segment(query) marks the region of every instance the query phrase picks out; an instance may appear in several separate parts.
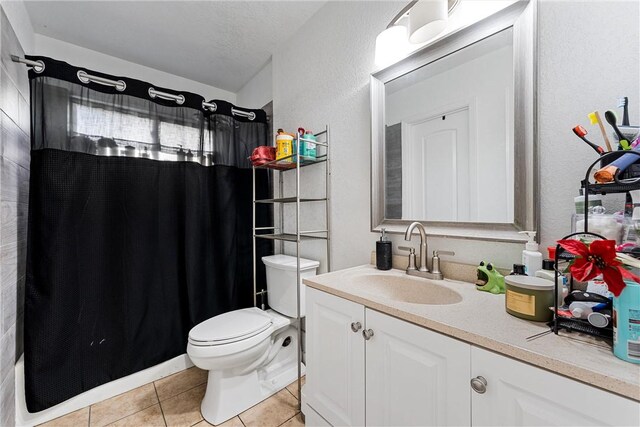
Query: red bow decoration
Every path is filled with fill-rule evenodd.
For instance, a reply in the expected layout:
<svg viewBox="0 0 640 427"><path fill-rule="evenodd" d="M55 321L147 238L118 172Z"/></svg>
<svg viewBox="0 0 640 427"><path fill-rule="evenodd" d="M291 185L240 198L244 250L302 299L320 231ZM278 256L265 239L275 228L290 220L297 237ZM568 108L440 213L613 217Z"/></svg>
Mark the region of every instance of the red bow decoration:
<svg viewBox="0 0 640 427"><path fill-rule="evenodd" d="M585 282L591 280L601 274L610 291L616 296L619 296L625 286L623 277L634 281L640 284L640 277L633 274L622 266L622 263L618 260L615 248L616 244L614 240L595 240L588 245L581 241L577 240L561 240L557 243L567 251L577 256L569 268L571 273L575 279L581 282Z"/></svg>

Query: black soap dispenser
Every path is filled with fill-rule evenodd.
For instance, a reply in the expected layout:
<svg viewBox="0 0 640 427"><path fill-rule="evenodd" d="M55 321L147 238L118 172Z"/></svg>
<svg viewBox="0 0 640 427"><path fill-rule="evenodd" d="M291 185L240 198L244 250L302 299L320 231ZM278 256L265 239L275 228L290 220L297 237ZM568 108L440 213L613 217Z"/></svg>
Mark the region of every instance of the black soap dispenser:
<svg viewBox="0 0 640 427"><path fill-rule="evenodd" d="M377 269L382 270L390 270L392 267L392 243L388 239L385 228L382 228L380 240L376 242L376 265Z"/></svg>

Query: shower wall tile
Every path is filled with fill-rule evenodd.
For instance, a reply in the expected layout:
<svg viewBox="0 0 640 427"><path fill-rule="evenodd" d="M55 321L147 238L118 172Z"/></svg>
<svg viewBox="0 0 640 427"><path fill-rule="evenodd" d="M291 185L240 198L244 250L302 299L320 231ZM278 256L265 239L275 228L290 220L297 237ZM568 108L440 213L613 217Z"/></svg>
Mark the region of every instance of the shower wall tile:
<svg viewBox="0 0 640 427"><path fill-rule="evenodd" d="M3 268L6 266L18 266L18 242L13 242L15 243L11 243L1 246L0 247L0 267Z"/></svg>
<svg viewBox="0 0 640 427"><path fill-rule="evenodd" d="M0 330L0 335L6 333L15 325L18 309L17 297L18 293L18 285L14 286L2 286L1 292L2 306L2 316L1 320L2 326ZM8 281L3 283L17 283L17 266L13 267L9 266L0 266L4 276L4 270L13 271L13 277L9 277Z"/></svg>
<svg viewBox="0 0 640 427"><path fill-rule="evenodd" d="M30 159L29 151L30 145L28 134L15 123L4 111L0 111L0 125L1 139L6 142L0 149L0 155L15 163L25 169L29 169Z"/></svg>
<svg viewBox="0 0 640 427"><path fill-rule="evenodd" d="M30 147L30 117L28 76L25 65L13 63L10 58L11 54L23 56L24 54L4 12L0 5L0 307L1 311L0 322L0 427L15 425L15 376L14 363L21 356L23 347L24 290L26 261L26 248Z"/></svg>
<svg viewBox="0 0 640 427"><path fill-rule="evenodd" d="M2 70L3 77L0 83L0 91L3 95L0 99L0 109L6 113L10 117L15 117L16 119L19 117L20 99L21 95L14 83L8 76L6 70Z"/></svg>
<svg viewBox="0 0 640 427"><path fill-rule="evenodd" d="M25 98L28 98L29 93L28 76L24 64L14 63L9 56L13 55L24 56L24 52L15 33L8 20L3 10L0 19L1 42L2 42L0 57L1 65L5 67L9 76L14 83L18 90L22 93Z"/></svg>
<svg viewBox="0 0 640 427"><path fill-rule="evenodd" d="M8 377L14 366L15 360L15 324L5 333L0 340L0 377L4 378Z"/></svg>
<svg viewBox="0 0 640 427"><path fill-rule="evenodd" d="M11 370L9 374L2 382L0 386L0 426L11 426L15 425L15 371Z"/></svg>
<svg viewBox="0 0 640 427"><path fill-rule="evenodd" d="M17 270L17 264L14 263L13 265L10 264L4 265L0 263L0 284L17 282L18 277Z"/></svg>
<svg viewBox="0 0 640 427"><path fill-rule="evenodd" d="M8 277L8 281L1 284L3 288L6 284L11 284L17 288L18 282L26 273L26 254L27 244L26 240L20 240L15 242L0 246L0 269L3 272L0 272L0 277ZM10 270L15 270L15 276L13 275L9 276L4 274L4 270L9 270L10 274L14 273Z"/></svg>
<svg viewBox="0 0 640 427"><path fill-rule="evenodd" d="M28 204L9 201L2 201L0 204L0 246L20 241L26 239L28 207Z"/></svg>
<svg viewBox="0 0 640 427"><path fill-rule="evenodd" d="M28 203L29 181L29 170L20 166L4 156L0 158L0 201L12 201L24 203ZM16 141L7 140L2 143L19 143Z"/></svg>

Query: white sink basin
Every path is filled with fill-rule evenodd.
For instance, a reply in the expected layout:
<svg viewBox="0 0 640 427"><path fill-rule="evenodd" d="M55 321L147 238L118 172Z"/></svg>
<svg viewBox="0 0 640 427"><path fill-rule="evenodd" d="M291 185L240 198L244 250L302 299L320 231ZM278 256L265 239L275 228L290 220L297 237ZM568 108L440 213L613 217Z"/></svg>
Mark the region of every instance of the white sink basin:
<svg viewBox="0 0 640 427"><path fill-rule="evenodd" d="M360 291L382 298L397 301L418 304L441 305L455 304L462 301L462 296L455 291L444 286L437 284L437 281L396 274L374 273L364 273L353 275L350 279L351 283L360 289Z"/></svg>

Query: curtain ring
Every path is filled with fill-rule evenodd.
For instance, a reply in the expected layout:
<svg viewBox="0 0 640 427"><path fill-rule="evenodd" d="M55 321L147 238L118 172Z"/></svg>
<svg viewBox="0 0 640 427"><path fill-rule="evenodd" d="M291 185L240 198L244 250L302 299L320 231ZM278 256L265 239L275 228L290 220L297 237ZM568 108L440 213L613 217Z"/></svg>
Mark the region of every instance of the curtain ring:
<svg viewBox="0 0 640 427"><path fill-rule="evenodd" d="M85 84L89 83L90 81L91 80L87 77L87 73L82 70L79 70L77 73L77 77L79 80L81 82Z"/></svg>
<svg viewBox="0 0 640 427"><path fill-rule="evenodd" d="M207 102L203 100L202 103L202 108L205 110L209 110L210 112L214 112L217 110L217 106L215 103L211 102Z"/></svg>
<svg viewBox="0 0 640 427"><path fill-rule="evenodd" d="M153 87L148 87L148 94L150 98L154 99L157 97L161 99L170 100L174 101L179 105L183 105L186 100L185 96L181 94L179 95L158 91Z"/></svg>
<svg viewBox="0 0 640 427"><path fill-rule="evenodd" d="M32 68L34 72L38 74L42 73L45 69L45 65L43 61L42 60L38 60L34 62L37 62L38 64L39 65L34 65Z"/></svg>
<svg viewBox="0 0 640 427"><path fill-rule="evenodd" d="M117 90L121 92L126 89L126 83L122 80L112 80L97 76L90 75L83 70L79 70L77 73L77 77L80 82L84 84L91 82L113 87Z"/></svg>

